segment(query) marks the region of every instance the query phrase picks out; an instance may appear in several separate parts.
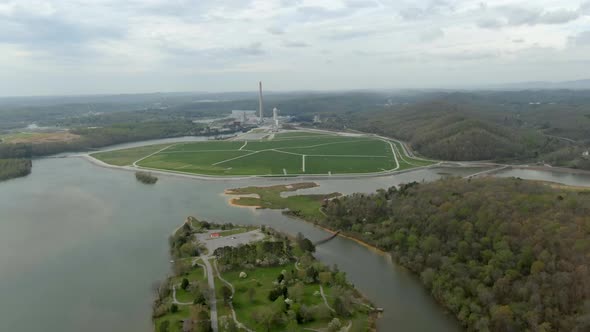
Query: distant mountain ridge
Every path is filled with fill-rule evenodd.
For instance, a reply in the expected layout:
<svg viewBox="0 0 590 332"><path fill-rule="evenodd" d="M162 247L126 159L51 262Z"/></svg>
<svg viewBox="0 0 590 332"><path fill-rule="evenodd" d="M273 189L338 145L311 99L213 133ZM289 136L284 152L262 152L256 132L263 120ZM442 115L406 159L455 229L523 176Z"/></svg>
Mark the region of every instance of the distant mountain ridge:
<svg viewBox="0 0 590 332"><path fill-rule="evenodd" d="M536 81L524 82L490 85L486 87L497 90L505 89L512 90L541 89L540 90L568 89L577 90L590 90L590 79L580 79L582 80L560 81L555 82L545 81Z"/></svg>

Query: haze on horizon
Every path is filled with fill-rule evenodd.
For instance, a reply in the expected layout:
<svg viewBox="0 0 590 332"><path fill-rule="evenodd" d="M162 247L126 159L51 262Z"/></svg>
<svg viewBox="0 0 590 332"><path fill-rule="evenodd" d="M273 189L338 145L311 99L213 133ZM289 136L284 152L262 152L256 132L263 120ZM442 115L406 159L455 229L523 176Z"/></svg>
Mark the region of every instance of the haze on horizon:
<svg viewBox="0 0 590 332"><path fill-rule="evenodd" d="M9 0L0 3L0 96L33 95L56 95L169 91L235 91L252 90L259 79L273 90L317 90L401 88L450 88L525 81L555 81L587 78L590 61L590 1L555 0L521 1L496 1L438 0L416 1L375 0L117 0L75 1Z"/></svg>

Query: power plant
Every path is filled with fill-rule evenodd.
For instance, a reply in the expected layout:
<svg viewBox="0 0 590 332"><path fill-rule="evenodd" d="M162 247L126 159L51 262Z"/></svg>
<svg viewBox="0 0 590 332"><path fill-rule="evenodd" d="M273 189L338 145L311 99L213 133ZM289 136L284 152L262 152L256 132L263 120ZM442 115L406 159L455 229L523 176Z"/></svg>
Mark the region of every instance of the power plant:
<svg viewBox="0 0 590 332"><path fill-rule="evenodd" d="M262 87L262 83L260 80L259 85L259 123L262 124L263 122L263 104Z"/></svg>
<svg viewBox="0 0 590 332"><path fill-rule="evenodd" d="M275 107L274 109L273 107L273 124L272 124L274 132L278 131L279 127L279 121L278 114L279 110Z"/></svg>
<svg viewBox="0 0 590 332"><path fill-rule="evenodd" d="M259 112L258 124L260 125L264 125L265 121L264 120L264 109L263 100L262 87L262 83L260 80L259 85L259 108L258 112ZM273 132L278 132L278 131L280 127L280 123L281 119L279 117L280 110L279 109L275 107L273 110L272 117L271 128Z"/></svg>

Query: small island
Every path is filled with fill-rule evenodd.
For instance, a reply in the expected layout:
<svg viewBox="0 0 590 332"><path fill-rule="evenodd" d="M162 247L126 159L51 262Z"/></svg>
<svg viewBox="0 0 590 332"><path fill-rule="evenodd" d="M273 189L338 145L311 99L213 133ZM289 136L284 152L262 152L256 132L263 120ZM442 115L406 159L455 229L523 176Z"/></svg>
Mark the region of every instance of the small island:
<svg viewBox="0 0 590 332"><path fill-rule="evenodd" d="M327 331L374 331L377 311L346 279L346 275L335 266L329 267L314 259L315 244L300 234L294 237L279 232L269 227L238 226L230 224L217 224L188 217L185 222L170 238L171 255L173 259L173 275L157 286L157 296L153 308L153 317L156 331L300 331L308 330Z"/></svg>
<svg viewBox="0 0 590 332"><path fill-rule="evenodd" d="M146 184L155 184L158 180L158 178L150 173L149 172L139 171L137 172L135 172L135 176L138 181L143 183Z"/></svg>

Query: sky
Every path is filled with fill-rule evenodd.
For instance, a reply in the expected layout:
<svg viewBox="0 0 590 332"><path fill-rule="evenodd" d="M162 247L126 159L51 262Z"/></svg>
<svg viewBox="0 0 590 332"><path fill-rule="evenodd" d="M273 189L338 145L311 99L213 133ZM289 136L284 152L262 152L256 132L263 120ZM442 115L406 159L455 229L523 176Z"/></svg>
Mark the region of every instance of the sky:
<svg viewBox="0 0 590 332"><path fill-rule="evenodd" d="M519 1L427 0L172 0L14 0L0 0L0 96L33 95L57 95L185 91L241 91L256 90L258 81L263 80L266 89L273 91L473 87L490 84L530 81L558 81L590 78L590 1L552 0Z"/></svg>

